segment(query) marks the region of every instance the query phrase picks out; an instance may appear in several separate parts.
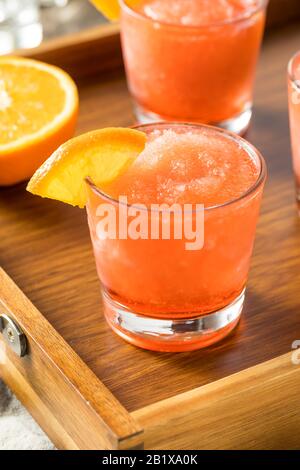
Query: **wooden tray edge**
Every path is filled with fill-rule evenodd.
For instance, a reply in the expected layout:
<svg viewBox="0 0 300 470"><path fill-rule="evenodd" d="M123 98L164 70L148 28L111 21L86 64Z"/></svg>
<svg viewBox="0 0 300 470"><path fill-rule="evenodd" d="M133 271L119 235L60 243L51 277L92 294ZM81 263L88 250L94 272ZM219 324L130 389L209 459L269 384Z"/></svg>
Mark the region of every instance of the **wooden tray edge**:
<svg viewBox="0 0 300 470"><path fill-rule="evenodd" d="M66 71L76 80L80 80L94 76L99 76L100 81L101 75L111 70L123 68L123 63L120 39L120 30L118 24L113 23L93 28L74 34L47 41L39 47L32 49L23 49L15 51L13 55L19 55L33 59L43 61L62 68Z"/></svg>
<svg viewBox="0 0 300 470"><path fill-rule="evenodd" d="M34 415L42 427L46 418L40 419L45 411L47 416L52 416L53 426L48 419L46 432L52 440L67 448L95 448L99 449L130 448L137 448L143 445L143 434L142 429L134 419L48 322L0 267L0 312L8 314L19 324L26 336L28 345L28 355L20 359L0 338L1 353L0 372L4 381L14 390L27 409ZM57 421L64 430L64 434L59 441L57 435Z"/></svg>
<svg viewBox="0 0 300 470"><path fill-rule="evenodd" d="M264 449L300 449L300 436L299 432L300 424L300 365L293 364L292 357L292 352L281 356L193 390L159 402L136 411L131 414L140 424L144 428L146 449L217 449L221 450ZM298 359L300 355L297 351Z"/></svg>

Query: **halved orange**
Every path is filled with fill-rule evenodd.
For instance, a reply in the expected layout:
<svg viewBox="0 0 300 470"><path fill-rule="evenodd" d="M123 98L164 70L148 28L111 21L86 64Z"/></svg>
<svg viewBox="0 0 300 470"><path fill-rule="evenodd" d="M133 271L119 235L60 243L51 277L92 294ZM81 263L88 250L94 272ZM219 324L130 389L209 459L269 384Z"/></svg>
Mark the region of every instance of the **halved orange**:
<svg viewBox="0 0 300 470"><path fill-rule="evenodd" d="M0 58L0 185L11 185L30 178L43 161L47 159L58 146L73 136L75 129L78 111L78 94L76 85L69 75L57 67L38 61L20 57L4 56Z"/></svg>
<svg viewBox="0 0 300 470"><path fill-rule="evenodd" d="M86 203L85 177L90 177L95 184L101 187L101 184L108 183L118 177L134 160L144 149L146 141L146 134L137 130L126 128L107 128L99 130L92 131L70 140L64 144L39 168L30 181L27 187L28 191L39 196L58 200L75 206L84 207Z"/></svg>

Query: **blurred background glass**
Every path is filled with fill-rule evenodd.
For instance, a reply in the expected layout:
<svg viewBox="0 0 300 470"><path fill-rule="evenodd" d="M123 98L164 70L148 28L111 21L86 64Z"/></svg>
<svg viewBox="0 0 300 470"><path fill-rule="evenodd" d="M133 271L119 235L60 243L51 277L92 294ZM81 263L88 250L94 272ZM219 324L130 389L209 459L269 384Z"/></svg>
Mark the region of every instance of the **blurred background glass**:
<svg viewBox="0 0 300 470"><path fill-rule="evenodd" d="M0 0L0 55L9 53L16 49L37 47L45 40L72 33L98 25L106 21L87 0Z"/></svg>
<svg viewBox="0 0 300 470"><path fill-rule="evenodd" d="M69 0L40 0L39 2L42 7L51 7L56 6L61 7L66 6L69 2Z"/></svg>
<svg viewBox="0 0 300 470"><path fill-rule="evenodd" d="M4 54L16 48L29 48L37 46L42 41L42 27L40 22L40 18L38 0L0 0L0 54Z"/></svg>

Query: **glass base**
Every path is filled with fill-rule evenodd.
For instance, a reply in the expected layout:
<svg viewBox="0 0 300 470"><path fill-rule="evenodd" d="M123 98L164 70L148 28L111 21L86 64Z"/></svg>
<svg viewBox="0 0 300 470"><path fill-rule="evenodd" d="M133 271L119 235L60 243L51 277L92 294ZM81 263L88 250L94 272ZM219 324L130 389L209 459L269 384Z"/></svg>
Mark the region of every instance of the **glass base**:
<svg viewBox="0 0 300 470"><path fill-rule="evenodd" d="M218 311L213 312L209 314L191 318L177 319L164 319L149 317L130 311L122 305L116 302L105 292L103 294L104 299L105 315L109 325L117 334L127 341L139 347L150 350L165 352L180 352L196 350L209 346L225 338L235 327L239 321L243 307L245 296L245 289L231 304Z"/></svg>
<svg viewBox="0 0 300 470"><path fill-rule="evenodd" d="M212 122L207 124L221 128L239 135L243 135L247 130L249 126L251 120L252 114L252 105L247 105L244 110L239 114L230 119L219 122ZM142 107L136 103L134 103L134 112L137 119L139 123L144 124L149 124L164 121L170 122L175 121L177 122L179 120L164 117L149 111ZM188 123L188 120L183 121ZM190 122L196 122L195 120Z"/></svg>

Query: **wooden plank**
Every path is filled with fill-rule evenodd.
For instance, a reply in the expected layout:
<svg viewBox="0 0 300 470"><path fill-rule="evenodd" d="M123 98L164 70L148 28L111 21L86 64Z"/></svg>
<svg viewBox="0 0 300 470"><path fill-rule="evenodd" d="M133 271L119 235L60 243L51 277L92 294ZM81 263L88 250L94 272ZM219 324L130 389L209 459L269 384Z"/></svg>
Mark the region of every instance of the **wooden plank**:
<svg viewBox="0 0 300 470"><path fill-rule="evenodd" d="M145 430L145 449L184 449L217 450L241 450L300 449L300 366L292 363L292 353L288 354L221 380L136 411L132 415Z"/></svg>
<svg viewBox="0 0 300 470"><path fill-rule="evenodd" d="M107 23L98 27L91 28L75 34L72 34L47 41L37 48L29 50L24 50L16 51L16 55L22 55L49 63L61 67L73 76L77 80L93 76L98 77L100 82L102 76L105 72L123 67L119 30L119 25L115 23L111 24Z"/></svg>
<svg viewBox="0 0 300 470"><path fill-rule="evenodd" d="M289 22L298 20L300 17L300 4L299 0L270 0L268 11L267 27L271 28L272 27L276 27L281 26Z"/></svg>
<svg viewBox="0 0 300 470"><path fill-rule="evenodd" d="M25 358L20 358L6 346L2 350L2 362L0 371L6 383L15 391L22 402L35 417L48 434L59 447L67 448L94 449L110 449L140 447L142 443L142 431L129 414L43 317L5 273L0 268L0 312L10 314L18 323L26 335L29 351ZM0 343L4 341L0 337Z"/></svg>
<svg viewBox="0 0 300 470"><path fill-rule="evenodd" d="M14 393L24 405L34 418L41 426L45 432L51 439L53 443L58 449L79 450L79 448L70 435L60 423L50 410L40 398L36 391L14 365L14 357L11 361L9 357L9 352L6 351L7 347L0 340L1 355L5 354L5 359L3 358L2 368L0 359L0 377L10 386Z"/></svg>

